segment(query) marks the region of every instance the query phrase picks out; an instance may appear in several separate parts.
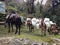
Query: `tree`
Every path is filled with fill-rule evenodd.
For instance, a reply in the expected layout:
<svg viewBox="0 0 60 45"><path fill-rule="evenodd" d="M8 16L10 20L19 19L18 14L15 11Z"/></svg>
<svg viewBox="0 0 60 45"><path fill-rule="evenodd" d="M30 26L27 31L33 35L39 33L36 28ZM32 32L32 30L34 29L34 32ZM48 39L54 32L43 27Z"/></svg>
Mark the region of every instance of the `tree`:
<svg viewBox="0 0 60 45"><path fill-rule="evenodd" d="M59 12L60 12L59 10L60 8L59 7L60 7L60 0L53 0L50 7L47 7L46 11L47 10L47 13L50 19L51 18L53 22L54 22L58 24L58 26L60 26L59 20L60 21L60 18L59 18L60 15L59 14L60 14ZM48 10L47 9L48 9Z"/></svg>
<svg viewBox="0 0 60 45"><path fill-rule="evenodd" d="M57 11L58 8L59 10L60 5L60 1L56 0L53 0L52 7L53 10L52 11L53 13L51 14L55 17L53 17L53 21L57 23L59 27L60 25L59 20L60 22L59 18L59 14L56 13L60 11Z"/></svg>
<svg viewBox="0 0 60 45"><path fill-rule="evenodd" d="M36 14L35 12L37 18L38 17L40 16L40 5L39 0L35 6L35 8Z"/></svg>
<svg viewBox="0 0 60 45"><path fill-rule="evenodd" d="M31 14L35 12L34 7L34 0L27 0L26 4L27 8L28 14Z"/></svg>
<svg viewBox="0 0 60 45"><path fill-rule="evenodd" d="M40 6L39 10L40 8L40 17L43 17L43 13L42 15L43 11L42 8L43 10L43 5L42 4L43 0L41 0Z"/></svg>

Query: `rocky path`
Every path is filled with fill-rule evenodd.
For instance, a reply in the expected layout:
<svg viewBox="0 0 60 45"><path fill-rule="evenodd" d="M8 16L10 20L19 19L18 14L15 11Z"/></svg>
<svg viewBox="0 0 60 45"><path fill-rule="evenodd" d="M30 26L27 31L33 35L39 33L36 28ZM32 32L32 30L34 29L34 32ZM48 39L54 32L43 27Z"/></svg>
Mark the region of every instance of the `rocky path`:
<svg viewBox="0 0 60 45"><path fill-rule="evenodd" d="M27 38L23 38L25 39L21 38L9 37L0 37L0 45L26 45L24 44L29 45L50 45L52 44L46 43L43 43L35 41L32 41ZM55 42L56 43L58 42L58 44L59 45L60 45L59 43L60 43L60 39L54 38L52 38L53 42L54 40ZM57 44L53 44L51 45L56 45L57 45Z"/></svg>
<svg viewBox="0 0 60 45"><path fill-rule="evenodd" d="M0 37L0 45L10 45L8 44L10 40L14 39L14 37Z"/></svg>
<svg viewBox="0 0 60 45"><path fill-rule="evenodd" d="M20 38L8 37L1 37L0 40L0 45L24 45L25 44L29 45L36 44L40 44L38 42L32 41L27 38L22 39L24 38Z"/></svg>
<svg viewBox="0 0 60 45"><path fill-rule="evenodd" d="M60 39L56 38L52 38L52 39L54 42L59 44L60 45Z"/></svg>

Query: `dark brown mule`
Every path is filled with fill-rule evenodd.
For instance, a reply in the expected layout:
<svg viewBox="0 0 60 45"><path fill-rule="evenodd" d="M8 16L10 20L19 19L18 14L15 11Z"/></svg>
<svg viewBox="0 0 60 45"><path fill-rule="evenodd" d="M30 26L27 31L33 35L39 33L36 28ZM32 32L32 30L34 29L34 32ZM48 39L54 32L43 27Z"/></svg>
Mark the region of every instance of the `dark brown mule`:
<svg viewBox="0 0 60 45"><path fill-rule="evenodd" d="M16 29L15 34L18 32L19 35L20 33L21 23L22 25L21 17L17 17L17 18L13 16L11 19L9 17L7 18L5 23L9 24L8 25L8 29L9 28L8 32L10 32L10 27L12 27L12 32L14 32L13 25L15 25ZM18 30L19 30L19 31L18 31Z"/></svg>
<svg viewBox="0 0 60 45"><path fill-rule="evenodd" d="M46 26L44 22L44 19L42 19L41 22L41 28L42 30L41 31L43 36L46 36Z"/></svg>

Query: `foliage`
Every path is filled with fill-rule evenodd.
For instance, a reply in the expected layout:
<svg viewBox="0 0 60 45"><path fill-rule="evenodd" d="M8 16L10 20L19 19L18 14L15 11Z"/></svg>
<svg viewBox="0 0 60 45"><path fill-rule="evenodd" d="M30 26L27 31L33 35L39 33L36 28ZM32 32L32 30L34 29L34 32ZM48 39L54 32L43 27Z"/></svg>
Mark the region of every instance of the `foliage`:
<svg viewBox="0 0 60 45"><path fill-rule="evenodd" d="M17 9L11 6L7 6L7 9L11 11L17 11Z"/></svg>
<svg viewBox="0 0 60 45"><path fill-rule="evenodd" d="M49 6L48 4L48 8L47 6L44 12L44 15L42 16L50 18L52 21L58 24L58 26L60 26L60 22L59 24L60 18L59 19L60 14L59 16L60 12L59 14L60 10L59 12L60 8L60 1L58 2L57 0L53 0L51 4L53 6Z"/></svg>
<svg viewBox="0 0 60 45"><path fill-rule="evenodd" d="M35 12L34 7L34 0L27 0L26 4L27 8L28 14L31 14Z"/></svg>

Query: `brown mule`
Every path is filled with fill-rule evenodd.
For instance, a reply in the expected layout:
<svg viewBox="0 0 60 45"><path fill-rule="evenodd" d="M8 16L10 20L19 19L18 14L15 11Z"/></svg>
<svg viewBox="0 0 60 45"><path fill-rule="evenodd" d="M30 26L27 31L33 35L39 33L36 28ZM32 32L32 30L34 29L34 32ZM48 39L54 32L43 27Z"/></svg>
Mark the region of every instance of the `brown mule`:
<svg viewBox="0 0 60 45"><path fill-rule="evenodd" d="M44 19L42 19L41 22L41 28L42 30L41 31L43 36L46 36L46 26L44 22Z"/></svg>
<svg viewBox="0 0 60 45"><path fill-rule="evenodd" d="M52 24L50 28L50 32L52 32L54 34L58 34L59 33L59 29L57 25L53 24Z"/></svg>
<svg viewBox="0 0 60 45"><path fill-rule="evenodd" d="M33 21L29 20L27 22L28 29L29 27L29 32L35 31L34 30L34 25L33 27L32 22Z"/></svg>

